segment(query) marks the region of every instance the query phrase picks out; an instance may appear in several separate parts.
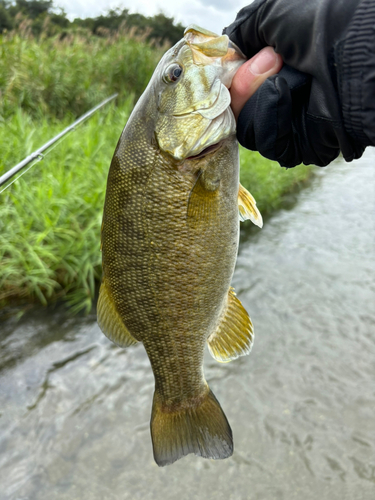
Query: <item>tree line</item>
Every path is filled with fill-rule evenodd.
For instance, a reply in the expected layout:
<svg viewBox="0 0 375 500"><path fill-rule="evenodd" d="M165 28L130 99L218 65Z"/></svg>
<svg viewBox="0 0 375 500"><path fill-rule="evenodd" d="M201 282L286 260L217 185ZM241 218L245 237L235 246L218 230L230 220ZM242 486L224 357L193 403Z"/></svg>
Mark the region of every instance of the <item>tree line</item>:
<svg viewBox="0 0 375 500"><path fill-rule="evenodd" d="M138 13L129 13L129 9L110 9L106 14L93 18L77 18L72 21L69 20L64 9L55 6L53 0L0 0L0 33L7 31L18 30L26 25L35 37L42 35L53 36L57 34L64 36L70 31L83 27L94 35L103 37L111 35L123 28L132 30L137 34L144 34L149 41L155 41L161 44L166 43L174 44L182 38L184 28L180 23L176 24L173 18L168 17L162 13L148 17Z"/></svg>

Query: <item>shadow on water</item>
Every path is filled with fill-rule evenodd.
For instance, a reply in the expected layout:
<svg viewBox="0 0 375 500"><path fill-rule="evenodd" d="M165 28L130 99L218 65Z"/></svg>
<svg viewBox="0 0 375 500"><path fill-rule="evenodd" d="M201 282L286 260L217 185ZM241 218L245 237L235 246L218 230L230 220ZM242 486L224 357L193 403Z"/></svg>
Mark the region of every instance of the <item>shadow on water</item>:
<svg viewBox="0 0 375 500"><path fill-rule="evenodd" d="M80 323L92 324L96 319L96 315L95 311L86 316L79 314L73 317L67 313L66 306L62 304L43 308L38 306L18 317L15 312L8 310L7 316L10 316L8 320L1 321L0 352L0 372L11 368L18 363L22 362L24 358L32 356L39 351L50 344L61 341L68 342L74 342L76 338L75 324Z"/></svg>
<svg viewBox="0 0 375 500"><path fill-rule="evenodd" d="M339 161L324 171L318 170L308 187L290 198L288 206L266 220L262 231L245 223L241 230L241 243L233 284L255 326L255 342L252 354L228 364L218 364L205 353L205 375L231 423L235 445L234 456L224 461L205 460L191 455L169 467L159 469L153 461L149 425L154 382L149 362L141 344L123 350L110 343L99 330L94 315L66 317L63 309L40 309L26 313L18 322L13 317L2 322L0 340L0 500L62 500L83 499L136 500L205 498L219 500L373 500L375 488L375 394L374 390L375 368L375 151L370 149L361 160L349 165Z"/></svg>

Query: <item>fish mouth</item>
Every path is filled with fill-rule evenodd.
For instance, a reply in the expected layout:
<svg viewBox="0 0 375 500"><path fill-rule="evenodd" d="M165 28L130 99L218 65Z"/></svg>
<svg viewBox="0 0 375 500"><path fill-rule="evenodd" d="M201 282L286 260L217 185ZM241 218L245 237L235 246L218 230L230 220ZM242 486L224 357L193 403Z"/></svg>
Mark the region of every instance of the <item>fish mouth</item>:
<svg viewBox="0 0 375 500"><path fill-rule="evenodd" d="M202 158L207 155L211 153L216 152L221 146L223 141L219 141L219 142L209 146L201 151L201 152L195 155L187 157L186 159L189 160L193 160Z"/></svg>

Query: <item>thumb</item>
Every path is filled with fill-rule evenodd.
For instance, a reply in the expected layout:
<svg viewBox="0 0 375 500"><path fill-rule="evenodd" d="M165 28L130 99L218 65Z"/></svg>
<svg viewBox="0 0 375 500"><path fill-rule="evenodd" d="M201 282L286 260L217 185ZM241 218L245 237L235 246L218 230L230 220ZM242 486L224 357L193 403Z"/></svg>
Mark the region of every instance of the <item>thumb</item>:
<svg viewBox="0 0 375 500"><path fill-rule="evenodd" d="M252 58L242 65L234 76L230 90L231 96L231 105L235 118L237 119L243 106L267 78L279 72L283 64L281 56L275 52L272 47L265 47Z"/></svg>

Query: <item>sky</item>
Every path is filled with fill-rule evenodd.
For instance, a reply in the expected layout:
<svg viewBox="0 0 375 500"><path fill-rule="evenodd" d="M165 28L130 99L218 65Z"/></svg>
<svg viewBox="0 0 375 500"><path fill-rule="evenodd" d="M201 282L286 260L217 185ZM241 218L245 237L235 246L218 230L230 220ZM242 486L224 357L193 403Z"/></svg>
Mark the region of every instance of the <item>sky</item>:
<svg viewBox="0 0 375 500"><path fill-rule="evenodd" d="M250 0L132 0L54 0L54 5L63 8L71 20L77 17L95 17L108 11L108 9L117 7L129 9L130 12L139 12L147 16L152 16L162 11L166 16L174 18L176 22L180 22L184 26L194 23L217 33L221 33L222 29L231 23L235 18L237 11L250 2Z"/></svg>

